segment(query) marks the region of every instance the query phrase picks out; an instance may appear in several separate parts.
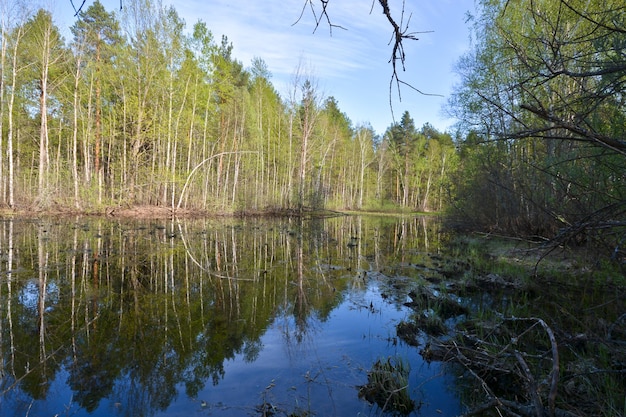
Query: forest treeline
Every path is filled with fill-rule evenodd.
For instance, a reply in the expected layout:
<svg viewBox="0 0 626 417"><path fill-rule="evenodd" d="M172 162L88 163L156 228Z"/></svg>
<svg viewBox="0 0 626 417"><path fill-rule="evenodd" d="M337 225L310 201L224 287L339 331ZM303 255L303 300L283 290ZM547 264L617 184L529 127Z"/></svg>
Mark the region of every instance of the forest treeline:
<svg viewBox="0 0 626 417"><path fill-rule="evenodd" d="M323 97L312 74L295 67L289 91L281 96L272 84L271 75L262 57L255 57L248 67L233 57L233 46L225 36L218 41L201 20L189 29L174 9L148 0L126 0L122 11L108 12L97 0L83 9L71 29L71 39L64 40L49 11L30 9L21 1L3 0L0 76L0 206L48 210L57 206L102 213L108 207L147 205L222 213L323 209L398 209L448 212L456 223L475 229L552 239L554 243L608 242L616 257L626 239L626 95L626 7L621 0L555 0L518 1L480 0L469 19L473 47L459 60L456 70L460 78L446 108L459 121L453 137L426 124L419 129L407 111L379 137L367 123L354 125L333 97Z"/></svg>
<svg viewBox="0 0 626 417"><path fill-rule="evenodd" d="M8 207L46 209L63 207L100 213L110 207L148 205L222 213L316 209L377 209L388 207L427 211L442 209L445 181L457 156L452 138L427 124L418 130L408 112L380 138L368 124L354 125L333 97L322 97L312 74L295 67L287 97L282 97L271 83L271 75L262 57L256 57L248 67L233 57L233 46L225 36L218 42L207 25L200 21L188 28L175 9L147 0L124 1L123 11L109 12L97 0L84 8L71 28L72 39L63 39L51 13L44 9L27 12L23 3L3 0L1 118L0 203Z"/></svg>

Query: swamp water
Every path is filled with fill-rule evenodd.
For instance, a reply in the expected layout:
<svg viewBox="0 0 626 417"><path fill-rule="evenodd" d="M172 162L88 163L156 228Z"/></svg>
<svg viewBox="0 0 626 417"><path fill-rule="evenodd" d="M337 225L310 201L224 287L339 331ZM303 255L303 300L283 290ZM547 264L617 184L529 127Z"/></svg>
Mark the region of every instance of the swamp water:
<svg viewBox="0 0 626 417"><path fill-rule="evenodd" d="M332 416L381 415L381 406L368 402L360 392L373 366L390 358L400 358L408 369L408 392L415 406L412 416L454 416L462 411L454 377L440 362L425 363L416 346L409 346L397 337L396 325L411 316L407 295L414 279L400 270L421 262L424 254L437 252L440 238L435 219L424 217L405 218L344 216L335 218L302 220L241 219L149 220L66 219L8 220L0 221L0 416L190 416L305 415Z"/></svg>

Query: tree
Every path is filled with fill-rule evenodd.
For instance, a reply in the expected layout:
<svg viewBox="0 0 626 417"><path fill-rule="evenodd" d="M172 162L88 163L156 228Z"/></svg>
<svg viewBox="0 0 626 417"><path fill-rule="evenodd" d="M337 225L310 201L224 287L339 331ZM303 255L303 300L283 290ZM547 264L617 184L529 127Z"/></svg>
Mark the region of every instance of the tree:
<svg viewBox="0 0 626 417"><path fill-rule="evenodd" d="M9 46L9 29L10 25L9 18L10 12L9 14L10 5L3 1L0 5L0 10L2 14L0 18L0 138L5 137L4 136L5 95L6 85L6 79L8 78L7 67L7 53ZM3 141L0 139L0 198L4 200L6 196L5 195L3 183L4 183L4 170Z"/></svg>
<svg viewBox="0 0 626 417"><path fill-rule="evenodd" d="M212 58L213 68L213 85L216 91L216 103L219 113L219 127L216 133L219 143L219 151L220 155L217 166L215 192L224 205L234 202L238 181L240 159L237 154L245 128L245 114L244 107L250 73L244 70L242 63L232 57L233 44L229 42L227 37L223 35L221 43ZM227 153L229 144L231 153ZM233 172L229 171L233 167ZM228 194L230 190L230 200Z"/></svg>
<svg viewBox="0 0 626 417"><path fill-rule="evenodd" d="M409 202L411 157L417 142L417 131L413 120L408 111L404 111L400 123L394 123L387 131L389 140L393 148L396 158L396 162L395 166L397 175L396 180L396 197L403 206L408 206Z"/></svg>
<svg viewBox="0 0 626 417"><path fill-rule="evenodd" d="M288 194L280 191L284 186L284 181L287 177L285 171L288 165L282 133L288 130L284 125L286 121L286 112L285 105L280 96L271 83L271 74L264 60L256 56L252 61L250 70L251 78L249 89L251 106L248 111L250 124L250 140L249 149L254 150L255 154L249 154L249 164L256 168L247 172L247 180L243 181L243 194L248 206L254 210L285 207Z"/></svg>
<svg viewBox="0 0 626 417"><path fill-rule="evenodd" d="M210 123L216 110L214 99L214 87L212 83L212 75L214 68L214 58L217 53L218 46L215 44L212 33L208 29L204 22L199 21L194 24L191 37L188 41L189 52L191 53L199 71L199 86L196 90L202 91L198 98L201 107L202 121L201 133L197 139L201 144L201 150L198 162L208 160L212 162L211 156L215 143L210 140ZM210 175L205 175L202 190L201 200L203 208L206 208L209 201L209 193L213 191ZM210 172L210 169L205 169L205 172Z"/></svg>
<svg viewBox="0 0 626 417"><path fill-rule="evenodd" d="M373 145L375 134L371 126L366 125L362 125L356 127L355 136L358 151L359 169L359 184L358 203L357 207L361 209L363 208L366 185L365 181L366 171L367 168L373 160Z"/></svg>
<svg viewBox="0 0 626 417"><path fill-rule="evenodd" d="M126 32L127 43L120 52L118 69L122 78L123 104L126 108L124 125L128 132L124 134L132 138L129 147L130 171L127 176L127 185L129 189L127 196L132 203L135 199L143 200L148 194L153 196L162 183L147 180L155 176L158 141L167 135L162 133L163 127L167 128L167 116L161 111L168 106L162 103L167 96L168 76L168 65L167 54L170 46L165 30L166 11L158 7L149 0L136 0L126 5L122 19L122 26ZM147 185L138 189L137 184L145 179Z"/></svg>
<svg viewBox="0 0 626 417"><path fill-rule="evenodd" d="M75 44L83 46L86 53L86 62L92 63L93 77L95 81L94 113L94 140L95 144L94 155L94 168L99 184L102 182L102 158L101 154L102 140L102 107L103 103L102 92L103 66L110 66L113 55L113 46L122 42L119 23L113 14L106 11L100 1L96 0L86 11L80 11L78 19L71 29ZM99 198L101 202L101 192Z"/></svg>
<svg viewBox="0 0 626 417"><path fill-rule="evenodd" d="M8 194L7 203L11 208L15 207L15 175L14 152L13 146L15 142L16 132L16 115L14 111L16 100L23 81L17 75L31 65L29 61L24 62L18 54L20 50L25 28L24 24L29 14L27 10L19 8L13 2L3 2L1 23L2 27L0 82L0 138L4 138L4 126L5 114L7 121L7 161L8 175L7 182ZM5 171L2 169L4 158L0 151L0 168L2 173ZM1 185L1 199L5 199L4 185ZM6 86L9 87L9 96L5 99ZM4 178L0 173L0 183L4 184ZM2 147L2 140L0 140L0 150ZM9 60L11 65L6 65Z"/></svg>
<svg viewBox="0 0 626 417"><path fill-rule="evenodd" d="M404 46L406 41L420 40L417 36L420 32L412 31L409 25L411 18L411 14L405 17L405 1L402 2L402 9L398 18L396 11L392 12L388 0L378 0L378 3L391 28L391 39L390 44L392 48L391 56L389 61L392 66L392 73L389 84L390 94L391 95L394 82L399 95L401 84L421 94L430 95L423 92L414 86L402 80L398 75L399 69L405 70L406 55ZM344 29L344 27L334 24L328 12L329 0L316 0L304 0L300 16L297 20L297 22L301 20L308 8L311 12L314 19L316 31L320 25L326 22L332 35L333 28ZM82 3L76 7L73 0L69 0L77 16L81 13L86 1L82 0ZM120 10L123 10L123 0L120 0ZM371 4L373 9L374 3Z"/></svg>
<svg viewBox="0 0 626 417"><path fill-rule="evenodd" d="M51 12L40 9L35 16L25 23L25 31L24 47L21 52L24 56L24 60L32 62L33 81L30 85L38 97L38 109L40 121L39 128L39 146L38 195L40 204L46 204L49 167L49 126L48 128L50 94L59 84L63 76L63 65L66 58L66 52L64 42L57 27L53 24Z"/></svg>
<svg viewBox="0 0 626 417"><path fill-rule="evenodd" d="M306 178L307 168L309 160L310 144L319 113L319 100L318 93L311 80L306 78L301 86L302 99L298 111L298 121L300 125L301 140L300 145L300 156L298 193L297 206L300 211L304 209L305 198ZM316 192L312 189L311 192Z"/></svg>
<svg viewBox="0 0 626 417"><path fill-rule="evenodd" d="M626 110L623 91L626 84L625 36L626 6L620 1L598 1L558 0L560 1L480 2L480 15L475 20L476 49L460 61L459 70L463 79L450 104L453 113L462 120L460 127L476 141L471 146L483 147L486 151L471 153L472 157L494 157L490 163L483 162L484 172L476 172L474 188L487 177L498 190L495 197L493 223L519 233L538 234L554 238L557 243L574 240L603 239L611 235L614 246L619 240L614 234L606 233L607 227L616 232L625 224L626 203L623 176L626 152Z"/></svg>
<svg viewBox="0 0 626 417"><path fill-rule="evenodd" d="M352 124L348 116L340 109L339 104L335 97L331 96L324 101L319 120L319 135L325 140L319 150L320 154L317 164L317 191L318 199L324 197L328 203L341 207L351 207L355 205L350 190L354 188L356 179L353 177L354 171L350 169L350 164L345 163L354 157L353 144L353 131Z"/></svg>
<svg viewBox="0 0 626 417"><path fill-rule="evenodd" d="M391 197L408 207L421 205L422 197L436 194L439 164L426 169L439 153L434 145L427 157L413 149L419 134L408 114L396 128L412 132L409 137L379 142L366 122L355 127L334 98L323 99L311 76L296 70L291 96L283 100L271 84L271 75L262 59L257 56L248 70L233 57L233 46L225 35L217 45L206 25L198 21L190 35L175 10L149 0L128 1L119 21L97 1L79 14L68 49L44 10L27 22L7 23L2 31L2 80L0 90L2 118L0 124L7 145L9 176L9 203L12 207L14 182L23 192L19 196L42 207L55 202L87 210L131 204L166 205L173 209L205 209L229 212L254 209L356 208L366 206L372 196ZM393 179L397 179L398 194L382 194L392 189ZM399 163L392 172L388 168L393 154ZM4 161L0 160L0 181L2 185ZM73 181L73 194L63 186Z"/></svg>

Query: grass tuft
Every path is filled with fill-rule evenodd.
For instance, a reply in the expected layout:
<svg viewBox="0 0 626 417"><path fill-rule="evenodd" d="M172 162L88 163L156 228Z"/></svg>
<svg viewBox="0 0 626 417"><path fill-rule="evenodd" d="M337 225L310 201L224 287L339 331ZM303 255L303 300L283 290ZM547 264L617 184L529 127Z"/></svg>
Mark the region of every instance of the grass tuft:
<svg viewBox="0 0 626 417"><path fill-rule="evenodd" d="M408 381L410 369L401 357L390 357L386 359L378 359L374 364L368 374L368 384L359 387L359 397L363 398L372 403L376 403L383 412L390 412L395 415L407 415L414 411L415 407L415 403L410 397L408 388L409 384Z"/></svg>

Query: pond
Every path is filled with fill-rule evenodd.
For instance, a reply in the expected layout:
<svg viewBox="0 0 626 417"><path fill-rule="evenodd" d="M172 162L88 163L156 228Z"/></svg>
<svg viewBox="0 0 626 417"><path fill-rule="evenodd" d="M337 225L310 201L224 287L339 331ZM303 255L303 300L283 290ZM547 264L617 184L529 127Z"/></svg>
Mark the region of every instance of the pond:
<svg viewBox="0 0 626 417"><path fill-rule="evenodd" d="M455 415L463 411L454 375L437 362L425 363L418 349L397 337L396 326L411 315L407 295L414 280L407 271L439 250L440 233L435 218L342 216L322 219L194 219L190 220L66 219L6 219L0 222L1 275L0 280L0 416L166 416L317 415L322 416L381 415L382 407L362 392L374 364L401 360L408 370L406 389L414 406L412 415L426 416Z"/></svg>

